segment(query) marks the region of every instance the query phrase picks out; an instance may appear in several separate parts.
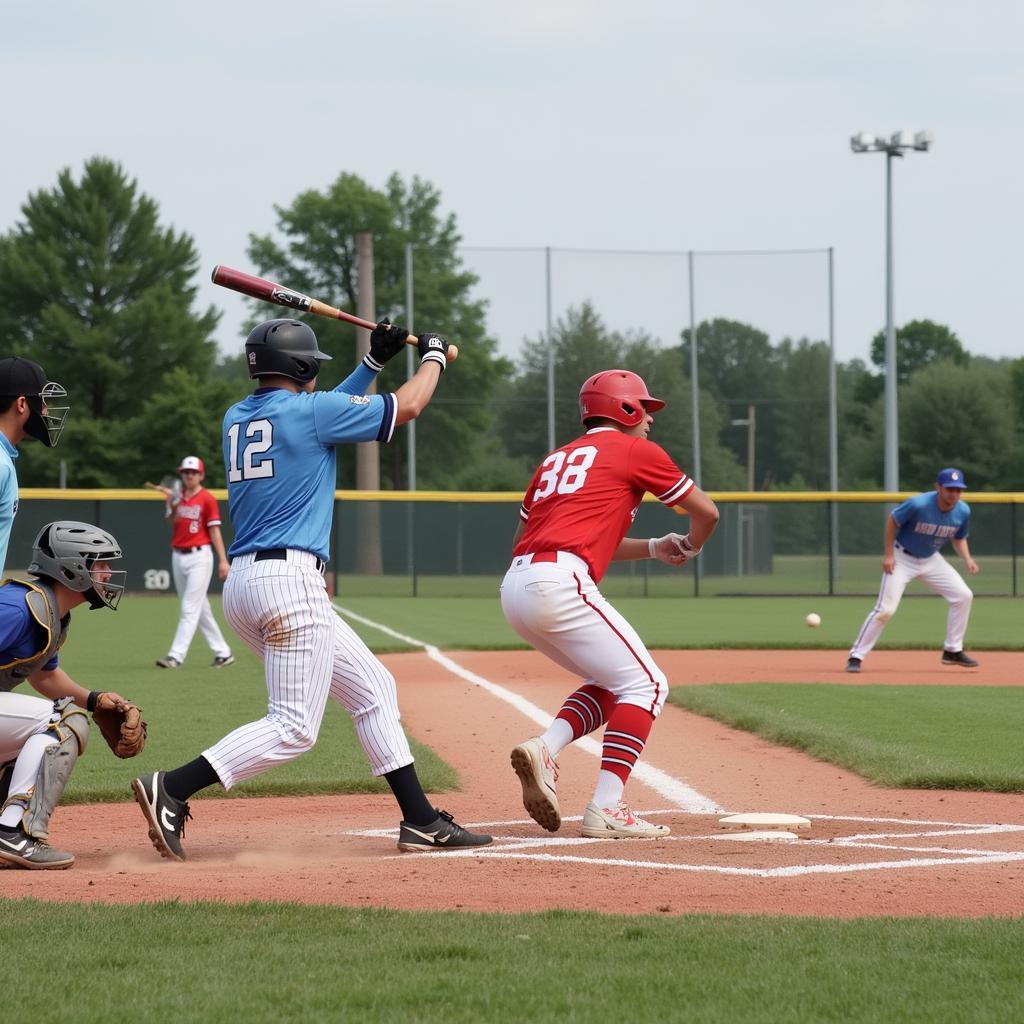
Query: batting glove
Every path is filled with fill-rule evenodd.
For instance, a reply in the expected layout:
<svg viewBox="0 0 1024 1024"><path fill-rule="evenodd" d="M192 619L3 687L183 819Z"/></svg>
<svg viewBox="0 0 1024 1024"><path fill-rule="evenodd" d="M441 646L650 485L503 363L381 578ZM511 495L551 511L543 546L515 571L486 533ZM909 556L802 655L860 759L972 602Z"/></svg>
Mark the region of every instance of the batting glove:
<svg viewBox="0 0 1024 1024"><path fill-rule="evenodd" d="M684 565L691 559L700 554L702 548L695 548L690 541L688 534L682 535L675 533L671 533L659 538L649 538L649 549L650 557L669 565L676 566Z"/></svg>
<svg viewBox="0 0 1024 1024"><path fill-rule="evenodd" d="M370 336L370 349L368 355L364 357L363 365L374 372L379 372L383 367L385 363L399 353L404 348L408 333L403 327L393 324L386 318L377 324Z"/></svg>
<svg viewBox="0 0 1024 1024"><path fill-rule="evenodd" d="M418 347L421 357L421 364L430 361L437 362L443 372L446 366L449 343L445 337L432 333L418 335Z"/></svg>

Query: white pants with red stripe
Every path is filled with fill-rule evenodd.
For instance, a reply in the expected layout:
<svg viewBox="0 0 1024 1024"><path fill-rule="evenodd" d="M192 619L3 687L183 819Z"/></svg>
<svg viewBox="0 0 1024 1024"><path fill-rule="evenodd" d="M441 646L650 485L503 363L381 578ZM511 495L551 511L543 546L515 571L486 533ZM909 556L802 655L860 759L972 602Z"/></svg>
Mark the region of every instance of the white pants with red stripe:
<svg viewBox="0 0 1024 1024"><path fill-rule="evenodd" d="M568 552L558 552L556 561L534 561L532 555L514 557L501 585L502 608L509 625L531 646L571 672L615 694L621 703L636 705L657 716L664 705L668 690L666 678L633 628L601 594L584 561Z"/></svg>
<svg viewBox="0 0 1024 1024"><path fill-rule="evenodd" d="M314 555L289 548L286 560L256 560L251 553L235 557L224 591L224 611L229 622L245 643L264 660L268 705L267 716L240 727L202 753L227 789L276 765L293 760L316 743L328 697L341 704L354 720L355 731L375 775L379 776L414 762L401 722L394 677L347 624L334 611Z"/></svg>
<svg viewBox="0 0 1024 1024"><path fill-rule="evenodd" d="M949 562L938 553L924 558L917 558L896 547L894 551L894 569L892 573L883 573L878 599L863 625L861 630L850 651L850 657L862 659L872 650L886 624L898 608L906 587L913 579L919 579L949 602L944 649L952 651L962 650L973 597L973 592Z"/></svg>

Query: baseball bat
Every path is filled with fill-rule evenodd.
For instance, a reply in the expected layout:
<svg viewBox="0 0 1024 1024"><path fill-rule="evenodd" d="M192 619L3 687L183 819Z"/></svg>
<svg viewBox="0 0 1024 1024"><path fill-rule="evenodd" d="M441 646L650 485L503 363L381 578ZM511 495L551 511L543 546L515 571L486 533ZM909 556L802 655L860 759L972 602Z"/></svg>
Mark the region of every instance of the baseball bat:
<svg viewBox="0 0 1024 1024"><path fill-rule="evenodd" d="M222 265L216 265L212 274L213 283L268 302L329 318L341 320L372 331L377 325L333 306L272 282ZM458 347L450 344L447 353L447 359L450 363L458 358ZM419 343L416 336L409 334L406 339L407 344L415 346Z"/></svg>

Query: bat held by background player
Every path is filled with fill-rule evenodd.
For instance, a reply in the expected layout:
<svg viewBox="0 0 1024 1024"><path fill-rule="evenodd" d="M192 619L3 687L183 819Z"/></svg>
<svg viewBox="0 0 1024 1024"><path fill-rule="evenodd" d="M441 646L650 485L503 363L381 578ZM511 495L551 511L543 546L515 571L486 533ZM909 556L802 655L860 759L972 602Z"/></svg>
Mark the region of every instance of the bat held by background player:
<svg viewBox="0 0 1024 1024"><path fill-rule="evenodd" d="M259 277L222 265L216 265L211 276L213 283L246 295L286 307L350 323L372 331L376 324L306 295ZM458 358L458 347L450 344L445 355L449 363ZM406 339L406 344L418 346L418 337L411 334Z"/></svg>

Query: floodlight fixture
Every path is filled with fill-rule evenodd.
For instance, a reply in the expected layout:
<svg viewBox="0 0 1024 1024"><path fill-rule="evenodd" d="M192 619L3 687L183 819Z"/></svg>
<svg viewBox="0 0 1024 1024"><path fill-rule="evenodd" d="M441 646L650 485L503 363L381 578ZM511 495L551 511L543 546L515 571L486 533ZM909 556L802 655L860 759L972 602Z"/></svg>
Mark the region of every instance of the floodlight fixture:
<svg viewBox="0 0 1024 1024"><path fill-rule="evenodd" d="M892 184L892 161L894 157L902 158L905 152L912 151L926 152L932 144L933 136L926 130L914 132L901 130L891 134L887 141L883 135L874 136L862 131L851 137L850 143L853 153L884 152L886 156L886 321L885 348L885 383L884 406L885 413L884 472L884 489L890 492L899 492L897 418L896 355L894 316Z"/></svg>

